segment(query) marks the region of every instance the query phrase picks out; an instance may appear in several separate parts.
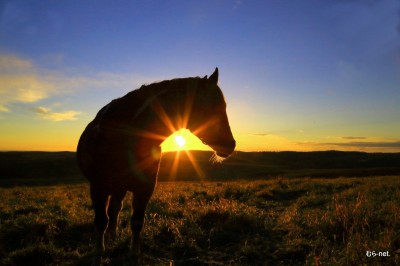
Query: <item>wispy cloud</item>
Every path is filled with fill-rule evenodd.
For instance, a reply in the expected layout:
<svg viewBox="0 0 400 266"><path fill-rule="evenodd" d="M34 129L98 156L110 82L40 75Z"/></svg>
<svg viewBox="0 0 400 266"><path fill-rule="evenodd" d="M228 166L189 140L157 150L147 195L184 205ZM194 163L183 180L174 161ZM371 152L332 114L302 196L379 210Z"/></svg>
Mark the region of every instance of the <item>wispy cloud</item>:
<svg viewBox="0 0 400 266"><path fill-rule="evenodd" d="M268 136L271 134L265 133L250 133L249 135L253 136L257 136L262 137Z"/></svg>
<svg viewBox="0 0 400 266"><path fill-rule="evenodd" d="M321 145L329 145L341 147L345 147L364 148L400 148L400 141L374 142L359 142L355 141L355 142L333 143L321 143Z"/></svg>
<svg viewBox="0 0 400 266"><path fill-rule="evenodd" d="M121 74L105 72L87 74L83 75L77 70L58 71L40 68L30 60L21 58L16 56L0 54L0 112L12 112L12 103L34 103L55 96L71 94L94 88L98 89L103 88L133 89L143 84L154 81L156 79L147 78L125 73ZM71 112L68 117L74 117ZM56 117L63 117L61 114Z"/></svg>
<svg viewBox="0 0 400 266"><path fill-rule="evenodd" d="M347 141L320 142L316 141L308 141L298 142L295 144L304 147L308 147L312 150L337 150L356 151L379 152L400 152L400 140L394 139L381 139L365 137L358 137L349 136L345 137L341 137L339 138Z"/></svg>
<svg viewBox="0 0 400 266"><path fill-rule="evenodd" d="M30 61L11 56L4 56L0 55L0 112L9 112L10 110L7 104L14 102L30 103L38 101L47 97L55 90L55 86L45 79L39 77L35 72L32 64Z"/></svg>
<svg viewBox="0 0 400 266"><path fill-rule="evenodd" d="M352 136L345 136L341 137L341 139L350 140L356 140L367 139L366 137Z"/></svg>
<svg viewBox="0 0 400 266"><path fill-rule="evenodd" d="M22 59L14 56L6 55L2 55L0 56L0 60L1 72L4 74L15 74L16 71L19 71L24 72L30 70L32 67L32 62L28 60Z"/></svg>
<svg viewBox="0 0 400 266"><path fill-rule="evenodd" d="M54 112L49 109L50 108L42 107L35 107L37 108L33 108L33 111L37 113L39 117L45 120L56 121L54 122L67 121L75 120L77 119L77 115L78 115L82 112L72 110L61 112Z"/></svg>
<svg viewBox="0 0 400 266"><path fill-rule="evenodd" d="M46 114L50 112L50 109L43 107L37 107L33 109L34 111L40 114Z"/></svg>

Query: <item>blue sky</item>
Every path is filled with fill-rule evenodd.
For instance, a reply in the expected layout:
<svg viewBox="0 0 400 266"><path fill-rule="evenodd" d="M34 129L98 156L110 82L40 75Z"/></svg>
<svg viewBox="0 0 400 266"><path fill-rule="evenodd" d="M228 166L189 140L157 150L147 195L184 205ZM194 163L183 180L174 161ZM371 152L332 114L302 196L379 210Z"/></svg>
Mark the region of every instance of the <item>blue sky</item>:
<svg viewBox="0 0 400 266"><path fill-rule="evenodd" d="M325 150L329 149L400 152L400 4L399 0L367 1L178 1L6 1L0 1L0 143L0 150L74 150L80 133L100 108L111 100L145 83L180 77L210 75L217 65L220 70L220 84L228 103L228 113L238 150Z"/></svg>

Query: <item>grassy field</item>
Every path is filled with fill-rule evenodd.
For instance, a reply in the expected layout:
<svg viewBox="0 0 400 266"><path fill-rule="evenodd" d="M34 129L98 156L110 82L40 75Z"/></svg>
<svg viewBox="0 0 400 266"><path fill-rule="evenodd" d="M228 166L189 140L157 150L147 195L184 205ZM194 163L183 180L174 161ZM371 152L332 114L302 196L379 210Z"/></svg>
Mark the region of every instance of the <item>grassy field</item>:
<svg viewBox="0 0 400 266"><path fill-rule="evenodd" d="M143 265L400 265L400 176L383 177L321 179L299 178L292 179L280 178L256 181L201 182L160 182L148 207L142 245ZM79 184L4 188L0 188L0 265L89 265L93 246L94 231L92 225L93 215L86 182ZM127 195L120 219L119 235L116 241L109 243L103 261L105 265L124 265L128 257L129 218L131 213L131 195ZM378 256L366 256L367 251L374 251Z"/></svg>

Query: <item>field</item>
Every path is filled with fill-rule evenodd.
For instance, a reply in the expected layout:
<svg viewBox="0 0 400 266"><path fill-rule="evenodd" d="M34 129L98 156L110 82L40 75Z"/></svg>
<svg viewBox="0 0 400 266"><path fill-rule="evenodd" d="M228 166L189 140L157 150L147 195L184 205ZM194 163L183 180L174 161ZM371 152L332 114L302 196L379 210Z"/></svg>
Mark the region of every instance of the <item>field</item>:
<svg viewBox="0 0 400 266"><path fill-rule="evenodd" d="M293 178L273 177L263 180L222 181L206 182L159 182L147 210L142 245L143 265L400 265L400 176L388 176L349 178ZM12 186L0 188L0 265L89 265L93 246L94 231L92 225L93 216L86 182L74 182L70 184L23 186ZM128 195L121 213L119 235L116 241L109 243L103 261L104 265L124 265L128 259L129 218L131 211L130 203L132 195ZM366 251L374 252L368 257Z"/></svg>

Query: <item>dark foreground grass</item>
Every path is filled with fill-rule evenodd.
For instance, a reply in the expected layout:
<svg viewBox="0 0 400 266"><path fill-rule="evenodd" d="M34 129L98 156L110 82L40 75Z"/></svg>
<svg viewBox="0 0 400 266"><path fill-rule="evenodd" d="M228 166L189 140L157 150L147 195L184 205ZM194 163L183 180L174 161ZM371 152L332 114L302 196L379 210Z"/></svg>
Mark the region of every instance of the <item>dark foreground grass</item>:
<svg viewBox="0 0 400 266"><path fill-rule="evenodd" d="M147 210L145 227L143 231L143 265L396 265L400 264L400 177L388 177L321 179L285 179L281 178L265 181L205 182L190 182L159 183ZM92 211L86 184L57 186L1 188L0 193L0 265L89 265L93 243ZM124 265L128 260L129 217L131 212L129 195L121 212L119 235L116 241L109 244L103 260L104 265ZM379 256L366 256L367 251L374 251Z"/></svg>

